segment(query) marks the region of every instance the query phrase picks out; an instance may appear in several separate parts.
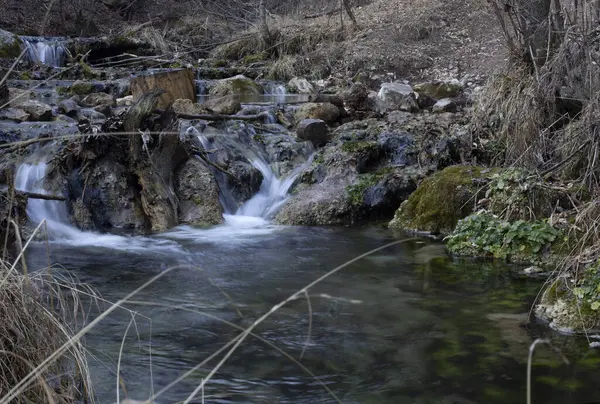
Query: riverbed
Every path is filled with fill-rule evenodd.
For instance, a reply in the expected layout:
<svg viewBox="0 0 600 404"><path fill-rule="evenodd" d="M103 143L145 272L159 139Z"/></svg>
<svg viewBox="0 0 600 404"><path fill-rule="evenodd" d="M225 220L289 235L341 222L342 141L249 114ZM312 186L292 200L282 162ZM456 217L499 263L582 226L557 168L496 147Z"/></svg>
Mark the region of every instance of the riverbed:
<svg viewBox="0 0 600 404"><path fill-rule="evenodd" d="M324 384L344 403L525 403L527 354L530 344L537 338L549 338L553 348L540 344L535 352L532 370L533 403L587 403L600 400L597 382L600 355L589 347L586 338L560 335L533 321L521 326L542 283L519 275L517 269L500 264L453 260L446 256L442 245L427 239L414 239L376 253L353 264L309 290L309 305L305 297L291 302L257 326L254 333L302 363L318 380L271 346L250 335L205 386L205 403L336 403ZM61 264L63 271L94 287L108 301L115 302L169 267L178 267L133 297L144 304L130 304L126 307L137 312L133 325L128 328L133 315L121 309L104 319L86 338L96 396L101 404L116 402L118 357L124 387L119 398L147 399L229 342L241 332L233 326L246 328L275 305L330 270L360 254L408 236L377 227L355 228L313 228L277 226L258 218L229 217L225 224L209 229L180 227L166 233L147 237L105 236L83 242L83 238L35 244L28 254L31 268L48 265L48 247L52 263ZM156 398L157 404L184 401L217 363L215 359ZM89 306L91 319L107 306ZM201 402L200 392L192 402Z"/></svg>

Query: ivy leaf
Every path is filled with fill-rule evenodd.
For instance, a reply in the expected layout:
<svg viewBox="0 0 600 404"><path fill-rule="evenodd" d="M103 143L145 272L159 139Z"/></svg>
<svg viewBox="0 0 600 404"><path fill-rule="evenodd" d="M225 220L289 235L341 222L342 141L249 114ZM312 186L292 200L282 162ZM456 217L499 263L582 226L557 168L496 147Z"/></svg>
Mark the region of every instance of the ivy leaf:
<svg viewBox="0 0 600 404"><path fill-rule="evenodd" d="M594 301L591 305L591 309L595 311L598 311L596 310L600 309L600 301Z"/></svg>

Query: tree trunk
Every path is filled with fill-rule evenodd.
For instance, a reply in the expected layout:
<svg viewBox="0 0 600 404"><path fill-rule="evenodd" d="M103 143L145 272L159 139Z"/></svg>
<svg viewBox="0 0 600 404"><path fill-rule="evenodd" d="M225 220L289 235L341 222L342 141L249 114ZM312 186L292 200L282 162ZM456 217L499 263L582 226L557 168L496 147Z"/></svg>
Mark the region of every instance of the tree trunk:
<svg viewBox="0 0 600 404"><path fill-rule="evenodd" d="M161 96L156 107L161 109L165 109L177 99L188 99L196 103L196 88L192 69L179 69L161 73L138 76L131 81L131 88L134 100L138 100L144 95L155 89L161 89L165 91Z"/></svg>
<svg viewBox="0 0 600 404"><path fill-rule="evenodd" d="M547 56L549 32L551 25L549 20L551 7L551 0L518 0L516 7L516 14L519 19L523 37L522 40L524 56L526 60L530 60L535 66L539 66L543 65Z"/></svg>
<svg viewBox="0 0 600 404"><path fill-rule="evenodd" d="M352 10L352 8L350 4L350 0L342 0L344 7L348 15L352 22L355 27L359 25L358 24L354 14Z"/></svg>
<svg viewBox="0 0 600 404"><path fill-rule="evenodd" d="M259 21L262 40L264 44L265 50L271 46L271 35L268 26L266 16L266 11L264 1L260 0L259 7Z"/></svg>

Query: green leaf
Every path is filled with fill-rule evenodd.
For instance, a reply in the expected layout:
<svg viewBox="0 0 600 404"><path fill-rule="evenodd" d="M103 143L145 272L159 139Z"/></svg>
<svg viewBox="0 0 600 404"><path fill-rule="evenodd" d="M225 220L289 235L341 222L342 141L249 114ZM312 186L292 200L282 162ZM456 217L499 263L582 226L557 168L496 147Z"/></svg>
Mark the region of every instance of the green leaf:
<svg viewBox="0 0 600 404"><path fill-rule="evenodd" d="M599 309L600 307L600 301L596 301L591 304L591 309L595 311Z"/></svg>

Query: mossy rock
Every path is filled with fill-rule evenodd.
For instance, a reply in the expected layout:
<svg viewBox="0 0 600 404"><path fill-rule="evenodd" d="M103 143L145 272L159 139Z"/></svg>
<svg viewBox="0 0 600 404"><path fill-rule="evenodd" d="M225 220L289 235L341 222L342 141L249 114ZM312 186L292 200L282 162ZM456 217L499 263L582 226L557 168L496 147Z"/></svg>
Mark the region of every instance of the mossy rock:
<svg viewBox="0 0 600 404"><path fill-rule="evenodd" d="M88 82L80 81L76 81L69 89L70 93L76 95L82 95L80 96L87 95L93 93L95 89L94 84Z"/></svg>
<svg viewBox="0 0 600 404"><path fill-rule="evenodd" d="M417 230L439 234L450 234L455 227L458 221L472 213L479 193L483 191L482 186L488 179L493 170L487 170L481 167L473 166L451 166L424 180L413 194L398 209L393 220L389 224L389 228Z"/></svg>
<svg viewBox="0 0 600 404"><path fill-rule="evenodd" d="M209 92L210 95L218 96L235 95L257 95L264 94L264 89L258 84L251 79L242 75L238 75L233 77L221 80L212 87Z"/></svg>
<svg viewBox="0 0 600 404"><path fill-rule="evenodd" d="M266 60L268 55L264 52L245 56L242 60L242 64L246 65L250 65L256 63L262 62Z"/></svg>
<svg viewBox="0 0 600 404"><path fill-rule="evenodd" d="M0 29L0 58L16 58L20 56L21 50L21 44L19 38L11 33Z"/></svg>
<svg viewBox="0 0 600 404"><path fill-rule="evenodd" d="M463 89L463 87L460 83L456 82L444 82L440 81L438 82L431 82L418 84L413 87L414 91L421 95L425 95L435 99L440 100L446 98L454 98L458 96Z"/></svg>

